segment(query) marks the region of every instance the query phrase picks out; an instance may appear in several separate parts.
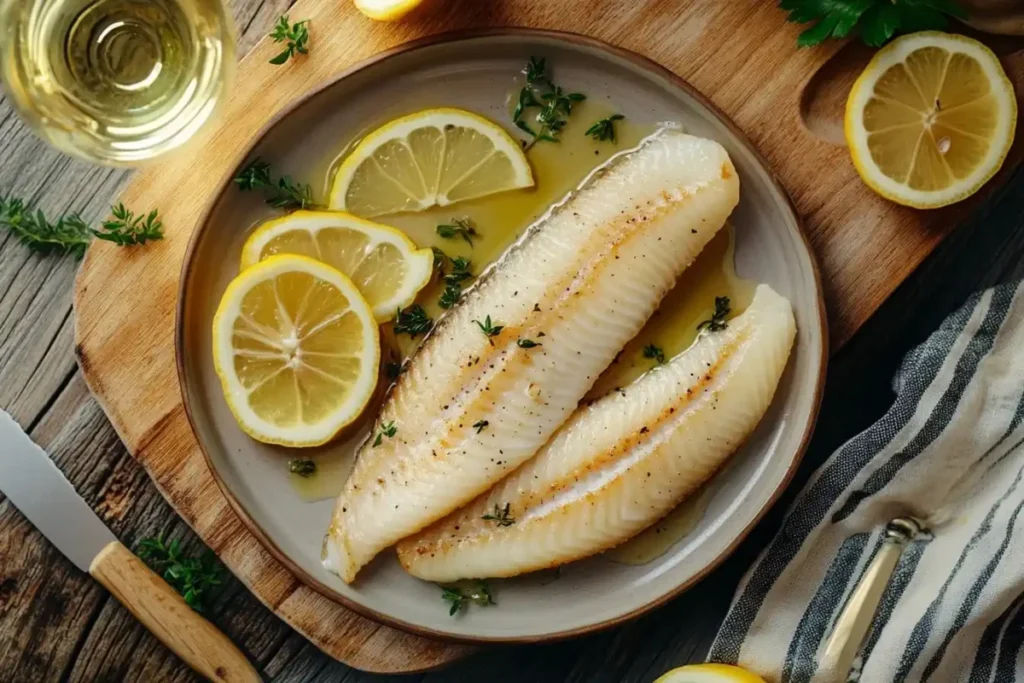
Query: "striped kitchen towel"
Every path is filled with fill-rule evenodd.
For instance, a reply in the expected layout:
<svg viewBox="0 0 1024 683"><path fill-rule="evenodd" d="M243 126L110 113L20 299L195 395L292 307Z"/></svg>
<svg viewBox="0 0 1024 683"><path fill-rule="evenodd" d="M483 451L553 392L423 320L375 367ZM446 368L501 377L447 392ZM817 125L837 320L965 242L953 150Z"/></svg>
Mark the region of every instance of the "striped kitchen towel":
<svg viewBox="0 0 1024 683"><path fill-rule="evenodd" d="M1024 681L1024 480L1024 288L1019 284L999 287L974 296L923 344L907 355L894 381L897 399L884 418L837 450L812 477L787 514L781 530L745 576L710 652L711 661L742 664L774 683L817 683L821 681L976 683ZM883 597L875 620L851 673L819 671L816 663L837 616L878 545L886 522L902 515L921 519L929 530L906 547Z"/></svg>

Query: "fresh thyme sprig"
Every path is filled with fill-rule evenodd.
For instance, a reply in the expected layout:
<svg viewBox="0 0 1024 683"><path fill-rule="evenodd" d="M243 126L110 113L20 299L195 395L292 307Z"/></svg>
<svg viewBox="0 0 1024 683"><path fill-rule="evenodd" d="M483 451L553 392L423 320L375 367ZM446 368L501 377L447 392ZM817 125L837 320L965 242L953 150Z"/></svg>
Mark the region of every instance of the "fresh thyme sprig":
<svg viewBox="0 0 1024 683"><path fill-rule="evenodd" d="M726 318L731 311L729 297L725 296L715 296L715 310L710 319L703 321L697 325L697 331L703 331L716 332L727 328Z"/></svg>
<svg viewBox="0 0 1024 683"><path fill-rule="evenodd" d="M463 257L458 257L452 260L452 268L451 272L443 277L446 286L439 300L439 306L445 309L451 308L460 300L462 292L462 287L461 283L465 280L473 277L470 271L470 261Z"/></svg>
<svg viewBox="0 0 1024 683"><path fill-rule="evenodd" d="M267 204L273 207L283 209L303 209L316 206L313 200L311 186L307 184L293 182L289 176L283 176L275 183L271 175L271 165L257 157L235 177L234 181L242 191L260 191L264 194Z"/></svg>
<svg viewBox="0 0 1024 683"><path fill-rule="evenodd" d="M294 459L289 462L289 471L294 474L307 478L316 473L317 469L316 463L310 459Z"/></svg>
<svg viewBox="0 0 1024 683"><path fill-rule="evenodd" d="M493 513L484 514L481 519L487 521L495 521L498 527L507 527L515 524L515 518L511 516L510 509L510 503L506 503L503 507L495 503Z"/></svg>
<svg viewBox="0 0 1024 683"><path fill-rule="evenodd" d="M137 551L138 556L144 560L174 588L183 598L186 603L198 612L203 612L208 598L222 582L222 569L212 553L208 550L197 557L183 556L178 539L166 543L162 536L140 539Z"/></svg>
<svg viewBox="0 0 1024 683"><path fill-rule="evenodd" d="M473 244L472 238L479 236L472 222L469 218L453 218L449 224L443 224L437 225L436 230L438 235L443 238L449 239L459 237L463 238L472 248Z"/></svg>
<svg viewBox="0 0 1024 683"><path fill-rule="evenodd" d="M851 35L859 35L863 42L874 47L880 47L894 35L931 29L940 30L946 28L949 22L948 17L966 19L968 15L965 9L953 0L781 0L778 7L789 12L788 20L797 23L815 22L813 26L800 34L797 43L799 47L807 47L819 44L829 38L841 39Z"/></svg>
<svg viewBox="0 0 1024 683"><path fill-rule="evenodd" d="M653 344L648 344L643 349L643 357L647 359L653 359L659 364L664 364L666 360L664 352L661 348Z"/></svg>
<svg viewBox="0 0 1024 683"><path fill-rule="evenodd" d="M286 48L279 54L268 61L273 65L283 65L290 59L298 54L308 54L307 44L309 40L308 24L309 20L303 20L290 25L288 14L280 16L273 30L269 35L275 43L287 42Z"/></svg>
<svg viewBox="0 0 1024 683"><path fill-rule="evenodd" d="M619 114L614 115L598 120L587 129L585 135L593 138L598 141L607 141L616 142L616 136L614 122L624 119L624 115Z"/></svg>
<svg viewBox="0 0 1024 683"><path fill-rule="evenodd" d="M480 329L489 339L500 334L504 327L503 325L494 325L490 315L487 315L484 321L473 320L474 323L477 324ZM493 341L490 342L493 346Z"/></svg>
<svg viewBox="0 0 1024 683"><path fill-rule="evenodd" d="M0 196L0 223L17 237L24 245L37 252L45 254L55 253L72 255L76 258L81 258L93 236L91 228L76 214L70 214L59 218L52 224L41 210L34 210L20 198Z"/></svg>
<svg viewBox="0 0 1024 683"><path fill-rule="evenodd" d="M372 445L374 448L381 445L384 437L393 438L397 432L397 428L393 420L382 424L381 427Z"/></svg>
<svg viewBox="0 0 1024 683"><path fill-rule="evenodd" d="M567 93L561 87L554 85L547 75L546 60L542 58L531 57L523 71L527 84L521 89L513 115L513 121L516 126L531 136L532 140L524 146L527 150L538 141L557 142L559 133L563 129L572 110L573 105L586 99L582 93ZM525 118L529 109L539 109L534 121L540 126L535 130Z"/></svg>
<svg viewBox="0 0 1024 683"><path fill-rule="evenodd" d="M394 332L397 334L406 333L413 337L430 331L433 326L433 321L419 304L415 304L405 309L397 309L396 318L394 325Z"/></svg>
<svg viewBox="0 0 1024 683"><path fill-rule="evenodd" d="M158 210L154 209L145 216L136 216L121 203L112 207L112 218L103 222L100 230L94 230L93 234L99 239L109 241L121 246L143 245L150 241L163 239L162 223L158 217Z"/></svg>
<svg viewBox="0 0 1024 683"><path fill-rule="evenodd" d="M491 588L487 582L482 580L464 581L457 584L439 585L442 589L442 598L451 603L449 615L454 617L470 603L482 606L496 605Z"/></svg>

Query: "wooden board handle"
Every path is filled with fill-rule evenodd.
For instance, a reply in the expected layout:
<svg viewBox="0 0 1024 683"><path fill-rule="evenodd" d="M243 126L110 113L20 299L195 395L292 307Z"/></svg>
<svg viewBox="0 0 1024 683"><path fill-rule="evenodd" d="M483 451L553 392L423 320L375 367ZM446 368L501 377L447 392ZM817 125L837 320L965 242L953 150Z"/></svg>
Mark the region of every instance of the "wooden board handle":
<svg viewBox="0 0 1024 683"><path fill-rule="evenodd" d="M241 651L212 624L197 613L162 579L121 543L114 541L105 547L93 560L88 572L104 586L156 637L196 671L212 681L230 683L257 682L263 680Z"/></svg>

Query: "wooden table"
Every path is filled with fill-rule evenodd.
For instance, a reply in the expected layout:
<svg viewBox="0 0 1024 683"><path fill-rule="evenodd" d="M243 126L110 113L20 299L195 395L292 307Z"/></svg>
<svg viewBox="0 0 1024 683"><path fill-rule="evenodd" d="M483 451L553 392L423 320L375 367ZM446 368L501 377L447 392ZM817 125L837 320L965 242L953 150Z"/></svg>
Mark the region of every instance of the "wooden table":
<svg viewBox="0 0 1024 683"><path fill-rule="evenodd" d="M74 360L71 299L75 260L32 254L7 233L0 233L0 407L10 412L53 457L86 499L124 542L132 548L140 537L163 533L197 552L202 546L174 514L124 447L86 388ZM197 677L143 629L123 607L87 576L77 570L0 495L0 681L194 681ZM1018 170L992 199L936 251L834 359L817 434L791 493L832 449L878 417L891 402L890 379L903 353L920 341L973 290L1024 275L1024 171ZM785 498L728 562L699 586L664 608L632 624L601 634L557 645L489 650L446 671L402 678L427 683L466 680L552 682L648 682L668 668L703 658L740 577L777 525L787 502ZM0 101L0 193L31 199L52 215L75 210L94 222L105 214L128 172L97 168L71 160L44 146L21 124L6 101ZM275 681L382 681L386 679L357 672L327 658L276 618L232 578L212 603L208 616ZM288 4L286 0L232 0L243 53L265 34Z"/></svg>

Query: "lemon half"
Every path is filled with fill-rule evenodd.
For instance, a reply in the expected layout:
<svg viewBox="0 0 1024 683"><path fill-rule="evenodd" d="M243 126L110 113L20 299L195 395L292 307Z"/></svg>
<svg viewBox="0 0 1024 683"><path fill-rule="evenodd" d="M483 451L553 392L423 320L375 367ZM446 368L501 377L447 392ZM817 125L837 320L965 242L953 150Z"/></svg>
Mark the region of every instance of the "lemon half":
<svg viewBox="0 0 1024 683"><path fill-rule="evenodd" d="M228 405L242 429L258 441L289 446L313 446L325 443L358 417L369 401L376 385L380 351L377 325L371 309L352 282L340 272L320 262L303 256L283 255L270 257L239 274L227 287L213 320L214 362Z"/></svg>
<svg viewBox="0 0 1024 683"><path fill-rule="evenodd" d="M345 210L366 218L407 211L417 211L515 189L534 186L531 168L519 144L498 125L474 113L452 108L426 110L393 120L367 135L344 161L336 173L329 202L332 209Z"/></svg>
<svg viewBox="0 0 1024 683"><path fill-rule="evenodd" d="M393 21L401 18L420 5L423 0L355 0L355 6L365 15L372 19L383 21Z"/></svg>
<svg viewBox="0 0 1024 683"><path fill-rule="evenodd" d="M296 254L316 259L338 270L350 278L370 305L378 323L390 320L398 308L404 308L412 303L416 295L430 280L433 267L433 255L430 249L420 249L402 232L392 227L364 220L346 212L298 211L262 224L248 239L242 249L241 270L245 269L269 257L279 254Z"/></svg>
<svg viewBox="0 0 1024 683"><path fill-rule="evenodd" d="M1018 110L1013 88L995 55L981 43L964 36L928 31L900 37L878 52L855 83L848 98L845 119L845 134L857 172L874 191L898 203L919 208L934 208L954 203L976 192L1000 168L1013 142Z"/></svg>
<svg viewBox="0 0 1024 683"><path fill-rule="evenodd" d="M731 665L711 663L685 666L674 669L656 679L654 683L765 683L763 678L745 669Z"/></svg>

